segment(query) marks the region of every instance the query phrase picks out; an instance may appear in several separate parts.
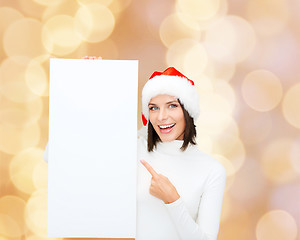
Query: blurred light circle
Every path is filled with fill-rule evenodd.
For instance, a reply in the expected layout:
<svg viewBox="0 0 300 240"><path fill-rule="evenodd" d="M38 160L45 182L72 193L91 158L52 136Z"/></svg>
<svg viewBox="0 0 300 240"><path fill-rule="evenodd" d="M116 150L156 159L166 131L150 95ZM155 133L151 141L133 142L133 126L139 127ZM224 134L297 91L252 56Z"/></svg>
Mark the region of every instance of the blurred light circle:
<svg viewBox="0 0 300 240"><path fill-rule="evenodd" d="M37 95L42 96L47 96L48 94L48 78L46 73L44 69L39 62L38 62L34 60L30 61L25 71L25 80L28 87L31 91Z"/></svg>
<svg viewBox="0 0 300 240"><path fill-rule="evenodd" d="M46 0L32 0L35 2L41 5L48 6L53 6L58 5L65 1L66 0L50 0L52 1Z"/></svg>
<svg viewBox="0 0 300 240"><path fill-rule="evenodd" d="M256 229L256 234L257 240L264 240L268 239L277 240L295 240L297 236L297 227L296 223L294 219L288 212L281 210L273 210L264 214L260 219L257 224Z"/></svg>
<svg viewBox="0 0 300 240"><path fill-rule="evenodd" d="M273 73L266 70L258 70L251 72L247 75L243 81L242 87L242 91L243 97L247 104L252 108L257 111L265 112L271 110L277 106L281 100L282 96L282 88L281 83L278 77Z"/></svg>
<svg viewBox="0 0 300 240"><path fill-rule="evenodd" d="M3 214L10 217L14 221L17 226L14 233L14 237L20 237L24 234L26 229L25 226L24 217L25 205L25 201L22 199L18 197L10 195L7 195L0 198L0 214ZM3 233L3 229L2 232L0 229L0 234Z"/></svg>
<svg viewBox="0 0 300 240"><path fill-rule="evenodd" d="M253 0L248 2L247 12L248 18L255 29L259 34L264 35L272 35L277 34L284 29L289 19L289 6L285 0L266 0L262 1L258 0Z"/></svg>
<svg viewBox="0 0 300 240"><path fill-rule="evenodd" d="M2 39L3 34L7 27L9 27L10 24L22 18L23 18L23 14L17 10L13 8L7 7L0 7L0 38Z"/></svg>
<svg viewBox="0 0 300 240"><path fill-rule="evenodd" d="M296 181L292 183L279 186L273 189L269 202L269 208L274 209L280 209L286 211L292 215L295 219L297 224L299 224L300 222L300 218L297 216L300 216L299 200L300 198L300 190L299 183Z"/></svg>
<svg viewBox="0 0 300 240"><path fill-rule="evenodd" d="M208 61L206 50L200 42L189 49L186 53L184 60L184 72L188 74L189 74L190 77L196 76L202 73L206 66Z"/></svg>
<svg viewBox="0 0 300 240"><path fill-rule="evenodd" d="M257 144L265 139L271 132L273 125L273 121L269 113L267 112L263 113L255 111L249 110L242 113L241 116L239 124L241 131L241 136L244 142L248 144Z"/></svg>
<svg viewBox="0 0 300 240"><path fill-rule="evenodd" d="M36 123L29 126L24 127L14 126L7 124L0 123L0 151L10 154L16 154L25 149L29 147L31 147L35 146L39 143L40 137L40 128L38 124Z"/></svg>
<svg viewBox="0 0 300 240"><path fill-rule="evenodd" d="M108 38L111 34L115 26L115 21L114 16L110 10L106 7L101 4L93 3L80 7L75 16L75 28L78 33L83 40L90 42L100 42Z"/></svg>
<svg viewBox="0 0 300 240"><path fill-rule="evenodd" d="M172 14L172 15L167 16L162 22L159 29L160 38L163 43L166 47L170 47L172 44L178 40L188 38L198 40L200 40L201 35L201 31L196 31L188 25L182 22L176 14Z"/></svg>
<svg viewBox="0 0 300 240"><path fill-rule="evenodd" d="M39 98L33 101L25 103L18 103L7 100L9 99L3 98L1 102L0 117L2 124L11 125L9 126L16 127L20 127L20 128L29 126L37 122L40 118L42 114L43 108L43 104L41 98Z"/></svg>
<svg viewBox="0 0 300 240"><path fill-rule="evenodd" d="M213 148L213 152L216 154L222 155L228 159L232 164L235 172L239 171L239 169L243 166L245 159L246 154L245 153L245 148L243 143L239 137L238 135L227 133L220 133L220 134L215 140Z"/></svg>
<svg viewBox="0 0 300 240"><path fill-rule="evenodd" d="M37 57L42 55L46 58L46 50L43 45L41 39L42 23L39 21L32 18L23 18L16 21L9 25L4 33L3 40L3 47L8 57L9 56L25 56L31 58Z"/></svg>
<svg viewBox="0 0 300 240"><path fill-rule="evenodd" d="M218 95L224 98L232 107L232 110L235 106L236 102L236 96L234 91L231 85L227 82L223 80L219 80L215 81L213 85L214 85L214 92Z"/></svg>
<svg viewBox="0 0 300 240"><path fill-rule="evenodd" d="M26 225L28 226L29 230L36 234L37 236L46 238L47 236L47 189L40 189L36 191L30 196L30 197L27 203L25 211L25 215Z"/></svg>
<svg viewBox="0 0 300 240"><path fill-rule="evenodd" d="M42 161L43 161L43 150L38 148L29 148L19 153L12 159L9 170L11 180L15 187L19 189L19 190L28 194L32 194L36 189L33 182L33 175L35 167Z"/></svg>
<svg viewBox="0 0 300 240"><path fill-rule="evenodd" d="M296 128L300 129L300 109L299 105L300 99L300 83L297 83L288 90L285 95L284 98L282 105L282 109L285 120L291 125Z"/></svg>
<svg viewBox="0 0 300 240"><path fill-rule="evenodd" d="M211 154L213 145L212 139L209 135L205 134L197 134L196 139L197 145L199 149L203 152L207 154Z"/></svg>
<svg viewBox="0 0 300 240"><path fill-rule="evenodd" d="M213 18L217 13L219 9L220 5L220 0L212 0L208 1L204 0L178 0L178 6L182 13L186 14L187 15L194 19L199 20L205 20Z"/></svg>
<svg viewBox="0 0 300 240"><path fill-rule="evenodd" d="M261 166L266 178L275 183L280 184L286 183L296 179L297 175L291 164L290 157L293 141L287 138L283 138L281 139L277 139L273 141L263 148L263 153L261 159Z"/></svg>
<svg viewBox="0 0 300 240"><path fill-rule="evenodd" d="M30 61L27 57L10 57L3 61L0 67L0 91L4 96L12 101L22 103L31 101L35 100L40 97L31 90L28 86L26 79L26 72L28 68ZM44 79L38 79L38 81L43 82L47 81ZM46 77L45 75L42 77Z"/></svg>
<svg viewBox="0 0 300 240"><path fill-rule="evenodd" d="M183 71L184 64L184 60L187 53L192 47L198 44L199 43L195 40L191 39L180 39L182 40L178 40L171 45L168 50L166 55L166 59L167 65L172 66L173 66L180 71Z"/></svg>
<svg viewBox="0 0 300 240"><path fill-rule="evenodd" d="M33 183L36 189L45 188L47 189L48 187L48 165L45 161L41 161L37 164L36 164L33 170L33 176L32 174Z"/></svg>
<svg viewBox="0 0 300 240"><path fill-rule="evenodd" d="M19 226L18 224L12 217L5 214L1 214L0 212L0 232L1 236L7 237L10 238L16 238L21 236L22 235L22 231Z"/></svg>
<svg viewBox="0 0 300 240"><path fill-rule="evenodd" d="M243 165L236 174L236 178L238 180L234 182L230 190L231 196L236 200L243 206L247 208L254 206L262 200L262 198L265 198L265 193L267 186L263 173L261 172L259 163L254 159L246 158Z"/></svg>
<svg viewBox="0 0 300 240"><path fill-rule="evenodd" d="M75 30L74 22L74 18L70 16L64 15L56 15L45 22L43 26L42 33L42 41L45 47L50 53L61 56L71 53L77 49L81 42L81 40Z"/></svg>
<svg viewBox="0 0 300 240"><path fill-rule="evenodd" d="M216 12L212 14L210 15L212 16L204 15L196 15L190 14L189 11L185 11L181 6L184 1L185 0L181 1L181 2L177 1L175 7L176 9L176 13L182 22L186 25L198 31L206 30L218 19L225 16L227 14L228 10L228 5L227 0L223 0L215 1L210 2L198 1L197 4L207 4L207 6L212 6L216 7L214 9ZM200 10L206 11L204 8ZM205 12L209 14L209 11ZM214 12L210 11L210 13ZM213 10L213 8L210 9Z"/></svg>
<svg viewBox="0 0 300 240"><path fill-rule="evenodd" d="M52 6L48 6L43 12L42 18L41 18L43 22L45 22L49 19L55 16L60 15L66 15L71 16L73 17L77 11L79 7L78 2L75 0L64 0L61 4Z"/></svg>
<svg viewBox="0 0 300 240"><path fill-rule="evenodd" d="M233 76L236 70L236 66L234 63L230 62L221 62L214 59L208 55L208 63L204 73L215 81L223 80L221 81L227 81L229 82Z"/></svg>
<svg viewBox="0 0 300 240"><path fill-rule="evenodd" d="M226 171L226 182L225 191L227 191L231 188L233 183L234 183L235 175L235 171L234 167L230 161L225 157L222 155L216 154L212 154L213 158L220 162L224 167Z"/></svg>
<svg viewBox="0 0 300 240"><path fill-rule="evenodd" d="M248 22L241 18L236 16L227 16L220 19L213 24L211 26L207 31L204 41L208 52L212 57L218 61L225 62L229 62L233 63L240 62L246 59L252 52L256 43L256 37L254 31Z"/></svg>
<svg viewBox="0 0 300 240"><path fill-rule="evenodd" d="M109 6L114 0L77 0L77 2L81 5L85 5L89 4L94 3L100 4L105 6Z"/></svg>
<svg viewBox="0 0 300 240"><path fill-rule="evenodd" d="M193 76L192 80L194 81L196 89L199 95L205 94L209 93L214 92L213 79L205 75L201 74L197 76Z"/></svg>
<svg viewBox="0 0 300 240"><path fill-rule="evenodd" d="M299 173L300 173L300 146L299 148L300 144L300 138L296 139L292 144L292 146L290 154L291 163L294 169Z"/></svg>

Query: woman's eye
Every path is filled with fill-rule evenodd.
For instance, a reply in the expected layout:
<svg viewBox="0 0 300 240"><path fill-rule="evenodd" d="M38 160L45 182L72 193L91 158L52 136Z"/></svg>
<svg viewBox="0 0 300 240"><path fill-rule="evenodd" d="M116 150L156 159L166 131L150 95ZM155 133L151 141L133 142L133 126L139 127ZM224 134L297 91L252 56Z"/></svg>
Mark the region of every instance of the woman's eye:
<svg viewBox="0 0 300 240"><path fill-rule="evenodd" d="M158 108L156 107L150 107L149 110L156 110Z"/></svg>
<svg viewBox="0 0 300 240"><path fill-rule="evenodd" d="M178 106L175 104L170 104L171 109L172 108L176 108Z"/></svg>

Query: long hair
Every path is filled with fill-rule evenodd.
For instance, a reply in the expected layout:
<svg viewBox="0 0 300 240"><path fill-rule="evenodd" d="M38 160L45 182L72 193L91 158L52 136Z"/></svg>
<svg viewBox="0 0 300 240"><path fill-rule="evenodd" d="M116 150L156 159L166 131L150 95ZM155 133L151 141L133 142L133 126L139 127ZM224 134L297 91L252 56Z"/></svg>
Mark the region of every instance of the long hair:
<svg viewBox="0 0 300 240"><path fill-rule="evenodd" d="M194 120L185 109L183 105L178 98L178 101L182 109L184 114L185 124L183 143L180 149L184 152L188 146L188 144L196 145L195 139L196 137L196 127L194 124ZM156 147L157 143L157 142L161 142L161 140L150 121L148 123L148 141L147 147L149 152L153 151L154 147Z"/></svg>

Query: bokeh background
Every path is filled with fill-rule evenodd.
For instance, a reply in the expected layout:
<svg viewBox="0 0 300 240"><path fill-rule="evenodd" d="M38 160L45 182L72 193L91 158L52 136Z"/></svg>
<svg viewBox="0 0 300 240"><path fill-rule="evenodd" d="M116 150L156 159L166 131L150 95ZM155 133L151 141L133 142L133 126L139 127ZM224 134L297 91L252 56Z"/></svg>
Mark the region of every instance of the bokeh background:
<svg viewBox="0 0 300 240"><path fill-rule="evenodd" d="M139 59L139 99L138 128L142 127L141 116L141 89L153 71L162 71L169 66L173 66L195 81L199 93L202 113L197 123L197 141L200 149L218 159L227 168L227 182L224 198L219 236L218 240L300 240L300 214L300 25L300 0L6 0L0 0L0 197L0 240L19 239L37 240L46 238L47 194L47 165L43 160L42 155L48 139L49 95L49 58L81 58L85 56L101 56L105 59Z"/></svg>

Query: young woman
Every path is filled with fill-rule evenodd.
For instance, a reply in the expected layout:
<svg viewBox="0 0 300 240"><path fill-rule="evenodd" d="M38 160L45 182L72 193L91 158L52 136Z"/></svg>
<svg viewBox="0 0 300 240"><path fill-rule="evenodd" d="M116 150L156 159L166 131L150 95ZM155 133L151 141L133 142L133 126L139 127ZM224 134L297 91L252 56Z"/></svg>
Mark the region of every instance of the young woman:
<svg viewBox="0 0 300 240"><path fill-rule="evenodd" d="M200 151L195 141L196 133L194 122L199 115L199 98L193 82L174 68L171 67L162 72L154 72L144 87L142 93L142 105L143 111L142 118L144 126L138 132L138 152L137 181L137 219L136 240L216 240L218 234L223 195L225 187L226 175L224 167L216 160ZM43 157L47 162L47 146Z"/></svg>

